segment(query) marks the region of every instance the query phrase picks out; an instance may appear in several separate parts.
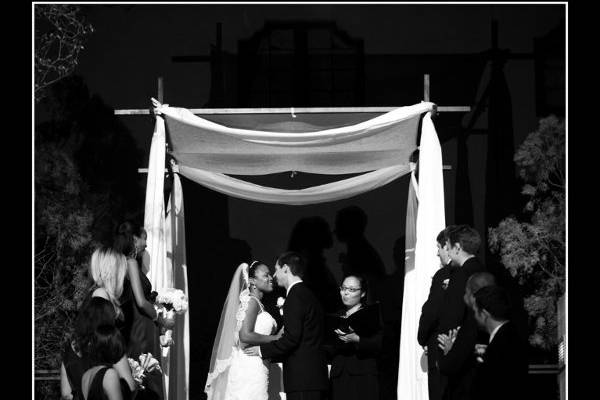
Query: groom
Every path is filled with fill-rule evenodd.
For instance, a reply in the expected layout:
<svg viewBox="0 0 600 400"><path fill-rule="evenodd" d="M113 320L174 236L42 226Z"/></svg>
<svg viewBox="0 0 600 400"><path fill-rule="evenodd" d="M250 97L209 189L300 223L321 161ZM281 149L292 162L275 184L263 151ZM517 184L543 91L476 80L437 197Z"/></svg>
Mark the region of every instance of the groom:
<svg viewBox="0 0 600 400"><path fill-rule="evenodd" d="M328 379L325 355L321 348L324 326L324 316L322 308L317 299L308 287L303 283L302 278L306 269L306 260L297 252L286 252L279 256L275 266L275 277L279 286L285 287L287 294L283 309L284 333L279 339L270 343L260 345L258 352L263 359L283 359L283 381L287 400L324 400L328 387ZM257 348L247 349L247 354L257 354L251 350Z"/></svg>

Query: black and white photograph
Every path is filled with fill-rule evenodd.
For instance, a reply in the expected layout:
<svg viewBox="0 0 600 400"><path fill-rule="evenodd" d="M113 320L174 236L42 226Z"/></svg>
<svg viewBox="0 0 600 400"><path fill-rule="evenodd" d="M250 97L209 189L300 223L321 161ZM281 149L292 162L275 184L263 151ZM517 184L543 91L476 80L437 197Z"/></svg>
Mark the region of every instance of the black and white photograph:
<svg viewBox="0 0 600 400"><path fill-rule="evenodd" d="M31 392L36 400L560 400L568 399L567 196L569 4L552 2L31 2L32 299Z"/></svg>

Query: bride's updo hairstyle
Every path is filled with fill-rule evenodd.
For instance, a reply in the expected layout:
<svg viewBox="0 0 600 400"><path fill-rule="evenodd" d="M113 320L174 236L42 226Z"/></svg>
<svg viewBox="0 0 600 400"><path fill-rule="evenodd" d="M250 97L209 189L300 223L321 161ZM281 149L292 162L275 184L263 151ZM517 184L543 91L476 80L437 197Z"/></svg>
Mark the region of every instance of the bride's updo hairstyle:
<svg viewBox="0 0 600 400"><path fill-rule="evenodd" d="M241 282L244 288L250 288L251 285L249 281L250 278L255 278L256 276L256 272L257 268L261 265L265 264L257 260L253 261L249 264L245 264L244 270L241 277Z"/></svg>
<svg viewBox="0 0 600 400"><path fill-rule="evenodd" d="M131 221L125 221L118 226L115 235L113 242L113 247L127 257L136 258L137 256L134 236L140 236L146 232L143 227Z"/></svg>
<svg viewBox="0 0 600 400"><path fill-rule="evenodd" d="M248 267L248 277L250 278L254 278L256 275L256 270L258 267L259 266L265 264L261 262L256 260L250 263Z"/></svg>

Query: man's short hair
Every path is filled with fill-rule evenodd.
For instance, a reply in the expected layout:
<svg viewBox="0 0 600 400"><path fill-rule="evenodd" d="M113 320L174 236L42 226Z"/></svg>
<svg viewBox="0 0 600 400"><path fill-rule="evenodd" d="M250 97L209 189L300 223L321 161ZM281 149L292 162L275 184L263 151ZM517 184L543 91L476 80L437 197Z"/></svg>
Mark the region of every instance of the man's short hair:
<svg viewBox="0 0 600 400"><path fill-rule="evenodd" d="M477 253L481 245L481 238L479 234L476 230L471 227L467 225L459 225L448 231L448 235L450 246L453 247L459 242L461 247L466 253L473 255Z"/></svg>
<svg viewBox="0 0 600 400"><path fill-rule="evenodd" d="M284 264L289 267L292 274L301 278L303 278L306 271L306 260L299 252L289 251L284 253L279 256L277 262L282 268Z"/></svg>
<svg viewBox="0 0 600 400"><path fill-rule="evenodd" d="M476 307L480 310L486 310L496 320L505 320L509 319L511 306L508 294L503 288L497 285L492 285L480 289L474 294Z"/></svg>
<svg viewBox="0 0 600 400"><path fill-rule="evenodd" d="M450 225L441 231L440 231L436 238L437 242L439 243L441 247L443 247L449 239L448 232L456 227L454 226L456 225Z"/></svg>
<svg viewBox="0 0 600 400"><path fill-rule="evenodd" d="M466 285L468 289L473 295L482 288L489 286L495 285L496 281L494 275L488 272L478 272L471 275L468 279Z"/></svg>

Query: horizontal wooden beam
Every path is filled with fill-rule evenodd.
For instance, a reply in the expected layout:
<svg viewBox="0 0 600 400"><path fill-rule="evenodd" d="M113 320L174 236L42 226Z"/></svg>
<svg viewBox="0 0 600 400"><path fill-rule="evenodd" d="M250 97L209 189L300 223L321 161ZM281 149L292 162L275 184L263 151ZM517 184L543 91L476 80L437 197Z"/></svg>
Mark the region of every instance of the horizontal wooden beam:
<svg viewBox="0 0 600 400"><path fill-rule="evenodd" d="M201 108L189 109L193 114L200 115L238 114L297 114L320 113L359 113L388 112L396 109L400 107L323 107L307 108L303 107L297 108L286 107L284 108ZM148 115L153 112L149 109L117 109L113 111L115 115ZM437 106L437 112L471 112L471 106Z"/></svg>
<svg viewBox="0 0 600 400"><path fill-rule="evenodd" d="M138 173L148 173L148 169L146 168L138 168ZM443 170L451 170L452 168L452 166L450 165L443 165ZM168 171L169 170L165 169L165 173L168 173Z"/></svg>

